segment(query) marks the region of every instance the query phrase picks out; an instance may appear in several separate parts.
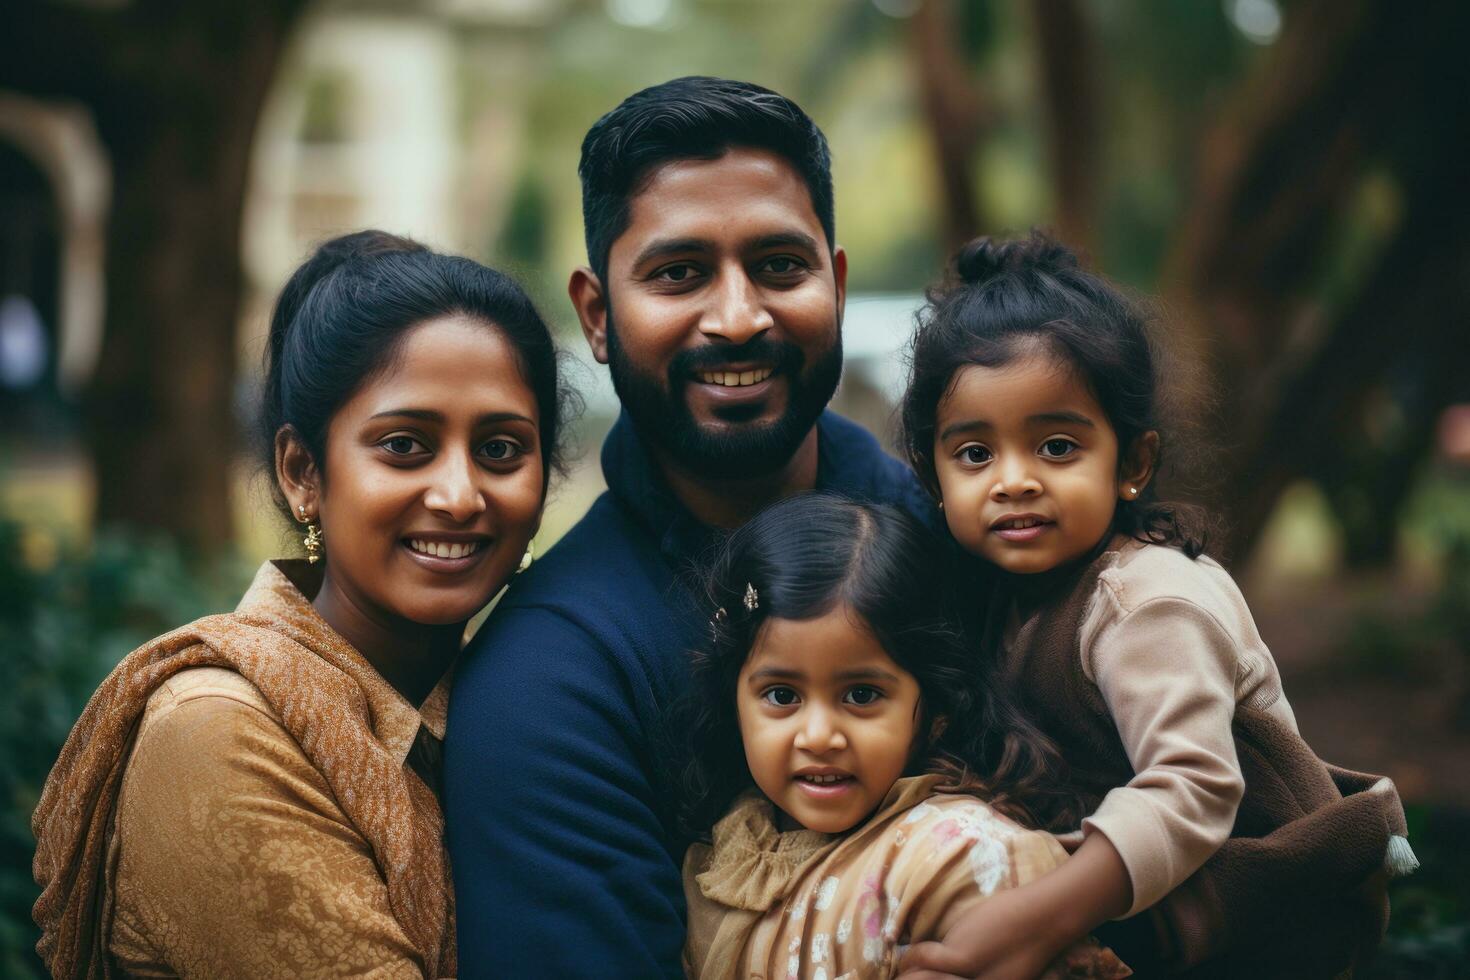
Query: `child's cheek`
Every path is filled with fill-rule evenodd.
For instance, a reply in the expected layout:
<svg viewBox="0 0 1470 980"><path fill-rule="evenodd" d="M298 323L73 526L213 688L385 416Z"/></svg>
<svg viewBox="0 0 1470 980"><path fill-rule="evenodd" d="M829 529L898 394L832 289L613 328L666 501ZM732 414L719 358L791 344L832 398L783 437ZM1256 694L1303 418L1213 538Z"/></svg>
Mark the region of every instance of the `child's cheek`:
<svg viewBox="0 0 1470 980"><path fill-rule="evenodd" d="M943 499L944 506L942 511L948 530L959 545L971 554L980 555L986 543L986 535L979 523L979 517L975 510L961 494L947 494Z"/></svg>

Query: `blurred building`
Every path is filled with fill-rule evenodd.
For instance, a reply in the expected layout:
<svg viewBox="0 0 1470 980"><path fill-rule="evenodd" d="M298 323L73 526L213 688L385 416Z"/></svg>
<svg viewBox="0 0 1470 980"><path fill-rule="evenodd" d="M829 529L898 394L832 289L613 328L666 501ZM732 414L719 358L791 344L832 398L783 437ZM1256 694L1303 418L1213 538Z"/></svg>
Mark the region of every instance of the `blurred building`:
<svg viewBox="0 0 1470 980"><path fill-rule="evenodd" d="M246 207L242 253L250 290L241 315L248 365L258 354L271 303L284 280L318 242L344 232L370 227L413 237L437 248L471 252L487 216L485 207L467 207L461 195L467 163L461 76L466 18L475 24L495 24L505 17L517 23L548 5L533 0L449 0L405 8L402 13L333 8L309 18L301 25L259 126Z"/></svg>
<svg viewBox="0 0 1470 980"><path fill-rule="evenodd" d="M44 102L0 90L0 419L9 427L52 429L62 421L53 410L59 395L76 393L91 374L100 345L103 302L103 238L110 190L106 158L85 111L66 104Z"/></svg>

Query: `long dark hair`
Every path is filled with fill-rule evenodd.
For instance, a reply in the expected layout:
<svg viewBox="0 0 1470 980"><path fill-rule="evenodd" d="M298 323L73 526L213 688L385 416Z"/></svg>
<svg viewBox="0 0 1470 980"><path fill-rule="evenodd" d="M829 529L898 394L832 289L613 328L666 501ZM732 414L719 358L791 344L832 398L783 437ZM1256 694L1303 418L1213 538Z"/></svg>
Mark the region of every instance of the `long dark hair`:
<svg viewBox="0 0 1470 980"><path fill-rule="evenodd" d="M910 381L900 411L902 441L912 466L932 493L938 494L933 454L937 410L960 368L973 364L997 368L1026 353L1035 341L1075 371L1096 397L1119 441L1120 466L1138 438L1150 430L1160 433L1156 469L1178 446L1172 441L1177 420L1164 418L1158 365L1160 355L1148 331L1149 311L1101 276L1082 269L1072 251L1041 233L1009 241L979 237L956 255L953 278L930 290L910 346ZM1193 559L1205 550L1210 521L1199 508L1159 499L1157 480L1151 480L1137 498L1116 504L1112 531L1146 542L1175 546Z"/></svg>
<svg viewBox="0 0 1470 980"><path fill-rule="evenodd" d="M762 625L770 618L804 620L819 617L842 604L858 615L892 659L917 679L922 696L913 773L939 773L945 777L941 790L979 794L1008 815L1033 823L1033 804L1048 815L1056 811L1055 777L1061 762L1049 740L1024 718L959 629L951 608L945 544L900 509L811 492L770 506L731 535L718 552L706 579L711 634L709 646L692 654L692 681L680 721L687 752L682 775L680 819L684 832L704 838L740 792L754 785L744 754L736 711L736 681ZM748 583L758 591L758 608L747 611L743 599Z"/></svg>
<svg viewBox="0 0 1470 980"><path fill-rule="evenodd" d="M366 229L325 241L292 275L280 294L271 319L257 432L258 452L268 472L273 472L275 434L289 425L316 461L324 461L326 436L332 416L368 379L388 367L410 329L427 320L457 314L471 317L504 336L519 357L521 373L537 402L544 484L560 461L560 440L565 413L575 411L576 399L559 378L558 356L549 331L524 290L510 277L466 258L439 254L410 239ZM270 484L278 506L289 520L291 512L273 478Z"/></svg>

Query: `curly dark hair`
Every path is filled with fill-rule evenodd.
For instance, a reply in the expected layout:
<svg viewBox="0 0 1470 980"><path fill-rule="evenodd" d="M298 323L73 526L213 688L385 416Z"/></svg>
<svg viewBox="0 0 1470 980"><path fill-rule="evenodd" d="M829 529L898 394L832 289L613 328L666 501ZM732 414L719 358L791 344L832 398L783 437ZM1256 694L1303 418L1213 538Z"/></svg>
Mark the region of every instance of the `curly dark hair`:
<svg viewBox="0 0 1470 980"><path fill-rule="evenodd" d="M1149 332L1150 311L1105 278L1081 268L1074 252L1040 232L1018 240L975 239L956 255L952 277L930 289L910 345L910 379L900 410L901 442L915 471L931 493L938 497L934 455L936 414L958 371L969 364L998 367L1026 354L1040 341L1051 354L1074 369L1096 397L1118 439L1121 464L1130 448L1148 431L1160 433L1156 468L1177 449L1172 436L1178 420L1166 418L1162 405L1158 350ZM1175 546L1193 559L1205 551L1211 522L1200 508L1160 499L1155 479L1134 500L1118 502L1109 536L1121 534L1149 543Z"/></svg>
<svg viewBox="0 0 1470 980"><path fill-rule="evenodd" d="M936 773L945 776L941 791L975 793L1008 815L1031 825L1058 812L1060 759L1051 742L1024 717L959 628L953 610L947 544L899 509L816 492L791 497L766 509L726 539L705 578L712 633L709 646L692 654L692 684L677 716L684 751L679 818L683 832L704 839L740 792L754 785L742 746L736 704L737 678L763 624L771 617L807 621L843 604L859 616L893 660L917 680L921 694L918 739L909 774ZM743 599L748 583L758 590L759 607L747 611Z"/></svg>

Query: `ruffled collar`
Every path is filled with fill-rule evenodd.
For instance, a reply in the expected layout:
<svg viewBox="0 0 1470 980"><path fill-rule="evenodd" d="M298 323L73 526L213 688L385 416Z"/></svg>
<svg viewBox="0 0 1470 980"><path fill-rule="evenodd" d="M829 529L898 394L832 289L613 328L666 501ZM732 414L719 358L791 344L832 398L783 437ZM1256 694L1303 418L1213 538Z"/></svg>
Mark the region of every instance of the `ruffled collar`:
<svg viewBox="0 0 1470 980"><path fill-rule="evenodd" d="M848 842L861 847L861 839L891 816L909 809L932 794L941 778L935 774L902 778L893 785L875 813L855 830L837 836L804 829L781 832L776 827L774 805L754 788L739 797L729 813L714 826L708 868L695 877L703 896L728 907L763 912L782 901L807 868Z"/></svg>

